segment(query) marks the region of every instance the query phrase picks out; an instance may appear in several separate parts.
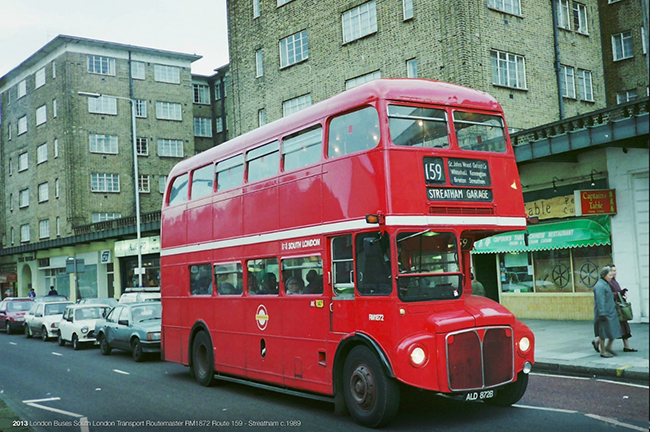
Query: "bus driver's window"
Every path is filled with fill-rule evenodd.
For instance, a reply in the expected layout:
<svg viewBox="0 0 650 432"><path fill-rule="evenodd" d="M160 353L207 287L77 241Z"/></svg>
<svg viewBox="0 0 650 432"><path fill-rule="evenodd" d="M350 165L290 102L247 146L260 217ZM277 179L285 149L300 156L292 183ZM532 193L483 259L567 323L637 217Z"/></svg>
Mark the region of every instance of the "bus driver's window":
<svg viewBox="0 0 650 432"><path fill-rule="evenodd" d="M360 295L389 295L392 291L391 260L389 236L387 234L375 233L363 233L356 236L357 281L357 290Z"/></svg>

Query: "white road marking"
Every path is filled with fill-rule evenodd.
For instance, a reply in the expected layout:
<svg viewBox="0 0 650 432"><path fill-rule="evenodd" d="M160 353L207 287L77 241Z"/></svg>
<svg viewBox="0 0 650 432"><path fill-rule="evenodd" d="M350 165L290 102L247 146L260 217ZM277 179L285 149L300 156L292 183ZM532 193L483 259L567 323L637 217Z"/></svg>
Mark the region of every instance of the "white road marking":
<svg viewBox="0 0 650 432"><path fill-rule="evenodd" d="M31 403L42 402L60 400L60 398L58 397L53 397L51 398L43 399L29 400L21 401L24 403Z"/></svg>
<svg viewBox="0 0 650 432"><path fill-rule="evenodd" d="M18 344L14 342L10 342L11 345L18 345Z"/></svg>
<svg viewBox="0 0 650 432"><path fill-rule="evenodd" d="M130 373L116 369L112 370L117 373L118 373L126 375L130 375Z"/></svg>
<svg viewBox="0 0 650 432"><path fill-rule="evenodd" d="M552 374L536 373L531 372L530 375L560 378L578 380L585 380L602 382L627 386L647 389L650 388L649 386L645 385L631 383L602 379L596 379L588 377L578 377Z"/></svg>
<svg viewBox="0 0 650 432"><path fill-rule="evenodd" d="M524 405L516 404L515 403L514 407L522 408L539 410L546 411L558 412L563 413L567 413L571 414L578 413L578 411L555 408L540 407Z"/></svg>
<svg viewBox="0 0 650 432"><path fill-rule="evenodd" d="M42 409L61 414L69 416L74 417L80 418L80 432L90 432L88 424L88 418L82 415L38 404L35 402L42 402L57 401L62 399L58 397L50 397L52 398L29 400L21 401L29 406Z"/></svg>
<svg viewBox="0 0 650 432"><path fill-rule="evenodd" d="M73 417L81 418L83 415L78 414L67 411L62 410L46 406L41 405L34 403L25 403L29 406L30 406L50 411L62 414Z"/></svg>
<svg viewBox="0 0 650 432"><path fill-rule="evenodd" d="M81 431L82 432L89 432L88 419L87 417L82 417L80 421L81 425L80 427Z"/></svg>
<svg viewBox="0 0 650 432"><path fill-rule="evenodd" d="M620 422L614 419L600 416L591 414L584 414L588 417L601 421L615 425L638 431L645 432L649 429L645 428L644 428Z"/></svg>
<svg viewBox="0 0 650 432"><path fill-rule="evenodd" d="M63 354L55 352L52 352L53 355L62 356L63 356Z"/></svg>

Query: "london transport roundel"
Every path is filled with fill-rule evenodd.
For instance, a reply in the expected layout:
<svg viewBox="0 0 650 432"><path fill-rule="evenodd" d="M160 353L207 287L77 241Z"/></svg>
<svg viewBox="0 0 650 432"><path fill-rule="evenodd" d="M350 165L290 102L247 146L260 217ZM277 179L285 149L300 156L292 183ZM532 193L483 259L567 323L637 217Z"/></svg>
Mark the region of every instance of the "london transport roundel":
<svg viewBox="0 0 650 432"><path fill-rule="evenodd" d="M256 312L255 318L258 328L263 331L267 328L269 318L268 313L264 305L259 305Z"/></svg>

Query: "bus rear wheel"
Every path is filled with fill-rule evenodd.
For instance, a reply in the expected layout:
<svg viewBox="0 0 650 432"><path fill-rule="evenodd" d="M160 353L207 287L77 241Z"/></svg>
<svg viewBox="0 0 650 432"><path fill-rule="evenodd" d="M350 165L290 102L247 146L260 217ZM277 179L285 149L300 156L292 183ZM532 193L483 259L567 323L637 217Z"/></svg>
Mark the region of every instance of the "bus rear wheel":
<svg viewBox="0 0 650 432"><path fill-rule="evenodd" d="M506 407L513 405L521 399L526 392L528 381L528 374L520 372L517 377L517 381L513 382L498 390L496 396L492 398L483 400L488 404L497 406Z"/></svg>
<svg viewBox="0 0 650 432"><path fill-rule="evenodd" d="M214 372L214 364L212 344L208 336L204 331L200 331L195 337L192 350L192 371L197 382L201 385L207 387L211 386L215 383Z"/></svg>
<svg viewBox="0 0 650 432"><path fill-rule="evenodd" d="M389 377L385 374L377 357L370 349L365 346L359 345L351 350L345 361L344 370L343 389L347 407L351 415L356 422L365 426L373 428L383 426L392 420L396 414L399 406L400 396L399 386L395 379Z"/></svg>

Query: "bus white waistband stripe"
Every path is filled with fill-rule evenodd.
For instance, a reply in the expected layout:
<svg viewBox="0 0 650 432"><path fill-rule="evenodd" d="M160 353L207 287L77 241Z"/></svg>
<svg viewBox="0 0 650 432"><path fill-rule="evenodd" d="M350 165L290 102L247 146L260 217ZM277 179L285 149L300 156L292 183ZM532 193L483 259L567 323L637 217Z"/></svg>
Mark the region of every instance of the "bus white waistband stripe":
<svg viewBox="0 0 650 432"><path fill-rule="evenodd" d="M235 238L185 246L169 248L161 250L161 256L167 256L240 246L256 244L274 241L286 240L294 238L322 235L340 231L357 230L379 225L369 224L363 218L344 222L339 222L289 230ZM454 225L488 226L507 227L524 230L526 226L526 219L518 217L472 216L386 216L386 226L411 226Z"/></svg>

